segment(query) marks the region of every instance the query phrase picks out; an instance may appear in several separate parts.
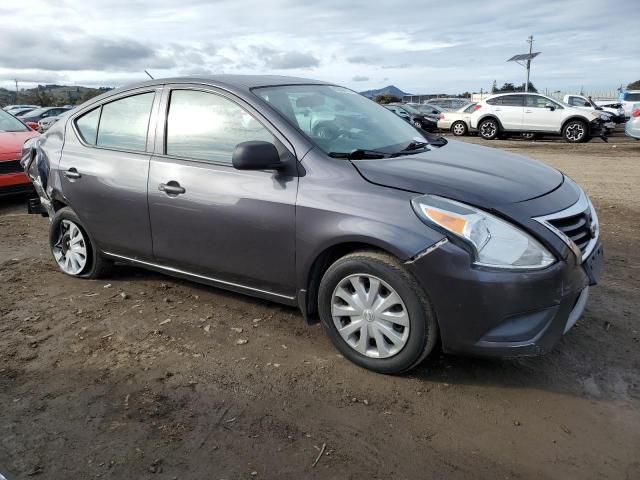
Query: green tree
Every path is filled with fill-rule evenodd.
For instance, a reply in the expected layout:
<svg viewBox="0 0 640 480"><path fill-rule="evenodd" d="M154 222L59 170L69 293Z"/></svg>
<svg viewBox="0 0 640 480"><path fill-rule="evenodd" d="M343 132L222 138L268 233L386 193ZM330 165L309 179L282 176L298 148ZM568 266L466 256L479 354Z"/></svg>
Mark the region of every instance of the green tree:
<svg viewBox="0 0 640 480"><path fill-rule="evenodd" d="M627 85L627 89L629 90L633 90L640 89L640 80L635 80L637 81L632 82Z"/></svg>
<svg viewBox="0 0 640 480"><path fill-rule="evenodd" d="M378 95L373 98L374 101L381 104L387 104L392 103L401 102L401 98L397 96L387 93L383 93L385 94Z"/></svg>

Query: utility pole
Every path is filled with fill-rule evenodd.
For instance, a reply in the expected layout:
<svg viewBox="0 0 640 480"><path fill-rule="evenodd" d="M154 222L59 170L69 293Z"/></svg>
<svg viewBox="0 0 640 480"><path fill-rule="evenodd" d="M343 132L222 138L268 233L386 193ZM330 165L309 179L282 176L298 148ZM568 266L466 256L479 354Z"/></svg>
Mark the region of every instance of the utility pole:
<svg viewBox="0 0 640 480"><path fill-rule="evenodd" d="M526 41L529 43L529 58L527 59L526 70L526 75L525 92L528 92L528 88L530 75L531 55L532 53L533 37L531 34Z"/></svg>
<svg viewBox="0 0 640 480"><path fill-rule="evenodd" d="M19 94L18 85L18 80L14 78L16 89L15 104L18 104L18 98Z"/></svg>
<svg viewBox="0 0 640 480"><path fill-rule="evenodd" d="M530 35L527 40L529 44L529 53L515 55L506 61L513 61L526 68L526 81L524 87L524 91L528 93L528 88L530 80L530 75L531 61L542 52L532 52L532 48L534 40L532 35Z"/></svg>

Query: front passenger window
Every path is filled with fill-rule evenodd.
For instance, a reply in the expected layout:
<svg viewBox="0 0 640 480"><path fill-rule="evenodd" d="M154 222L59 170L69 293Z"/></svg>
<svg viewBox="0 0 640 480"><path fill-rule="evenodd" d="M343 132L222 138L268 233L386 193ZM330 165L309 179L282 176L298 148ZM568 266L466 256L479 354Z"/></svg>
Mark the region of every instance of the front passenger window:
<svg viewBox="0 0 640 480"><path fill-rule="evenodd" d="M197 159L218 163L231 164L234 148L240 143L248 141L264 141L275 143L275 138L267 129L245 110L235 103L219 95L207 92L186 90L174 90L171 94L169 110L167 117L166 148L167 155Z"/></svg>

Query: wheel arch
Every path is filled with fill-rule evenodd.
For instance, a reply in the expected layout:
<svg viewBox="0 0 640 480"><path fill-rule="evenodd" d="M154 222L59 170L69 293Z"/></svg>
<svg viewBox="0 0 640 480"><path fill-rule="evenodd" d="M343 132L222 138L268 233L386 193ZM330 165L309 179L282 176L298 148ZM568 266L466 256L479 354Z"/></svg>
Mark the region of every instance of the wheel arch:
<svg viewBox="0 0 640 480"><path fill-rule="evenodd" d="M582 116L576 114L569 117L563 121L560 131L563 132L565 127L569 122L574 120L578 120L584 123L587 128L588 128L590 123L588 119Z"/></svg>
<svg viewBox="0 0 640 480"><path fill-rule="evenodd" d="M385 247L367 240L359 240L355 241L346 240L330 245L316 255L307 273L303 289L299 290L298 297L298 303L305 319L309 325L319 323L318 308L318 295L320 282L327 269L338 259L348 254L358 251L368 251L382 253L398 258L398 256L393 253L391 248Z"/></svg>
<svg viewBox="0 0 640 480"><path fill-rule="evenodd" d="M496 121L498 125L500 131L503 131L504 129L500 120L495 114L489 113L488 113L478 119L476 128L479 129L481 123L486 120L488 119L492 119Z"/></svg>

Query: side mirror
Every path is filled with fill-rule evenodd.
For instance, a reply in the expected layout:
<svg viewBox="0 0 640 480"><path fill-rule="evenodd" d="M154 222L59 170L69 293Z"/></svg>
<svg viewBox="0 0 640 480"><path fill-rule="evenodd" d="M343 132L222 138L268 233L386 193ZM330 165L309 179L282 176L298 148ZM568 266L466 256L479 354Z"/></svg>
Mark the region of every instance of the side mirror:
<svg viewBox="0 0 640 480"><path fill-rule="evenodd" d="M235 169L242 170L278 170L283 168L284 164L280 161L280 157L275 145L269 142L261 141L249 141L238 144L235 148L232 157L232 162Z"/></svg>
<svg viewBox="0 0 640 480"><path fill-rule="evenodd" d="M551 109L549 110L554 111L556 109L554 105L548 104L547 105L546 103L545 108Z"/></svg>
<svg viewBox="0 0 640 480"><path fill-rule="evenodd" d="M36 122L26 122L26 125L32 129L38 131L39 127L39 124Z"/></svg>

